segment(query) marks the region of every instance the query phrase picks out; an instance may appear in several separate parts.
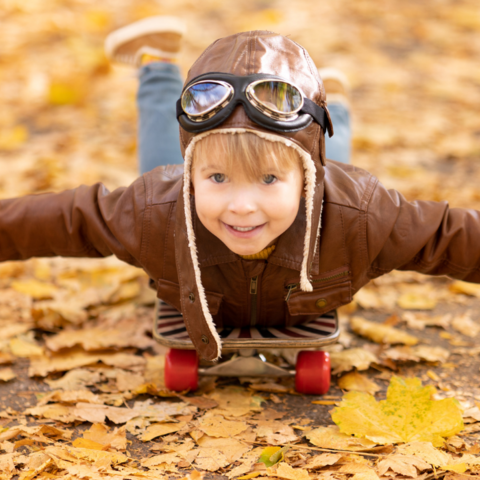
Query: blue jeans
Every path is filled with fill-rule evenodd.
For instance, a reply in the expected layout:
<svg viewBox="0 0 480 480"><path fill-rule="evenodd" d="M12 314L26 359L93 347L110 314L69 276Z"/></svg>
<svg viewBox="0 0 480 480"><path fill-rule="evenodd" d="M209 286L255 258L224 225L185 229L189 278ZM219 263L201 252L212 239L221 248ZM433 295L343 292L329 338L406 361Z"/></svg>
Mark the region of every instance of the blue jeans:
<svg viewBox="0 0 480 480"><path fill-rule="evenodd" d="M175 103L182 93L183 82L177 65L167 63L155 62L142 67L139 72L140 84L137 96L137 101L139 113L139 169L142 174L160 165L177 164L183 164L183 159L180 151L179 128L176 118L176 112ZM351 128L349 110L341 103L330 103L329 110L336 134L331 138L326 135L326 152L327 158L345 163L350 163Z"/></svg>

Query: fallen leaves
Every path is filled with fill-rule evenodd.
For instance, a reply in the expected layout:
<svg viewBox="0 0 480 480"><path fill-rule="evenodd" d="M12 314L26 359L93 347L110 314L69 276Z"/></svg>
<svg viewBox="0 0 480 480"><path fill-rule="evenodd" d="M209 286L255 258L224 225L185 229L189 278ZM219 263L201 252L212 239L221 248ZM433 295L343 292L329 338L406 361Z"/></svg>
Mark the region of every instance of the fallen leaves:
<svg viewBox="0 0 480 480"><path fill-rule="evenodd" d="M142 367L146 362L143 358L133 354L118 352L120 353L110 352L101 353L97 352L85 352L84 350L76 348L62 353L49 356L39 356L32 359L29 370L29 376L45 376L53 372L60 372L70 370L74 368L92 365L101 362L107 365L118 367L124 369L134 369L138 367Z"/></svg>
<svg viewBox="0 0 480 480"><path fill-rule="evenodd" d="M367 377L357 372L352 372L343 376L339 379L337 383L339 387L343 390L364 392L373 395L380 390L380 387L374 382Z"/></svg>
<svg viewBox="0 0 480 480"><path fill-rule="evenodd" d="M353 348L337 352L331 352L330 355L332 374L340 373L345 371L349 371L355 368L358 370L367 370L372 363L379 363L378 358L370 351L360 348Z"/></svg>
<svg viewBox="0 0 480 480"><path fill-rule="evenodd" d="M398 443L416 441L429 441L436 446L444 445L444 438L459 433L463 429L462 410L455 399L431 400L435 390L432 386L423 387L419 379L402 379L394 376L387 391L387 399L378 402L370 395L358 392L350 392L343 397L342 402L332 413L332 418L342 433L366 438L378 444Z"/></svg>
<svg viewBox="0 0 480 480"><path fill-rule="evenodd" d="M16 375L11 368L3 368L1 369L0 370L0 381L7 382L16 378Z"/></svg>
<svg viewBox="0 0 480 480"><path fill-rule="evenodd" d="M205 416L199 423L198 428L209 436L216 437L222 437L229 438L247 430L248 426L244 421L230 421L225 419L221 416L213 416Z"/></svg>
<svg viewBox="0 0 480 480"><path fill-rule="evenodd" d="M325 427L320 427L309 432L305 436L312 444L322 448L338 450L364 451L376 446L378 444L366 438L357 438L341 432L338 426L329 426Z"/></svg>
<svg viewBox="0 0 480 480"><path fill-rule="evenodd" d="M352 317L350 320L350 326L353 331L359 335L363 336L377 343L395 344L416 345L419 339L401 330L388 326L369 321L360 317Z"/></svg>
<svg viewBox="0 0 480 480"><path fill-rule="evenodd" d="M145 442L161 436L177 432L185 427L187 423L185 422L180 422L176 423L156 423L148 426L145 431L141 436L140 439Z"/></svg>
<svg viewBox="0 0 480 480"><path fill-rule="evenodd" d="M390 470L395 473L408 477L416 478L420 472L431 469L431 465L420 458L413 455L394 454L380 461L377 466L377 471L378 475L383 476Z"/></svg>

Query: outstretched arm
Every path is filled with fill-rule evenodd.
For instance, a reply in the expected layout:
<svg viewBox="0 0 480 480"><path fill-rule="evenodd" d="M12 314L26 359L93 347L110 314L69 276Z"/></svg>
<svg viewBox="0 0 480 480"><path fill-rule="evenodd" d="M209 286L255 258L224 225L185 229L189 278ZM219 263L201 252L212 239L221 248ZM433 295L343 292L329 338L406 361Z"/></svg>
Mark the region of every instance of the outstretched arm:
<svg viewBox="0 0 480 480"><path fill-rule="evenodd" d="M386 189L381 184L377 184L368 209L367 237L370 266L372 278L395 269L410 270L433 275L445 275L471 282L480 283L480 212L472 209L449 208L448 202L419 201L409 202L398 192Z"/></svg>
<svg viewBox="0 0 480 480"><path fill-rule="evenodd" d="M64 256L69 257L102 257L114 254L123 261L139 266L142 230L142 222L145 205L144 180L141 176L130 187L117 189L110 193L101 183L90 187L84 186L58 193L51 193L0 200L0 261L26 259L32 257Z"/></svg>

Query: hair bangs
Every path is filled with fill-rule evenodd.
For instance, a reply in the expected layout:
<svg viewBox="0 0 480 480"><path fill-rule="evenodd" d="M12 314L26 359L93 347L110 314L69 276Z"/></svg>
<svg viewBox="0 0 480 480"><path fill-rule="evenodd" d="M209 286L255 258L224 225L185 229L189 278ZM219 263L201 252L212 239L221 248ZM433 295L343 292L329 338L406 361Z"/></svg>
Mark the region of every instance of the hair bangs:
<svg viewBox="0 0 480 480"><path fill-rule="evenodd" d="M249 181L256 181L264 175L276 172L289 171L294 168L301 168L303 174L302 162L297 152L292 148L280 142L266 140L253 133L248 132L236 133L232 132L228 134L219 134L213 133L201 139L195 146L192 169L196 168L203 163L210 160L220 164L225 167L225 173L230 176L233 172L243 174Z"/></svg>

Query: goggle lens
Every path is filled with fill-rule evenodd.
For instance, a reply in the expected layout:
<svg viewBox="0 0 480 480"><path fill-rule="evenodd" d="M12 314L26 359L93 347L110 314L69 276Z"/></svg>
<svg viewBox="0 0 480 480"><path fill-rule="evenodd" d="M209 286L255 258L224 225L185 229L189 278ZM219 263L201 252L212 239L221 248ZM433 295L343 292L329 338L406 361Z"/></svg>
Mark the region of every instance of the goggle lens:
<svg viewBox="0 0 480 480"><path fill-rule="evenodd" d="M252 94L258 102L268 108L280 113L289 114L295 113L302 107L302 95L296 87L287 83L279 81L265 81L258 83L252 87Z"/></svg>
<svg viewBox="0 0 480 480"><path fill-rule="evenodd" d="M181 105L186 114L194 116L204 115L224 102L229 95L230 92L227 86L220 83L212 82L203 82L191 86L186 90L182 96Z"/></svg>

